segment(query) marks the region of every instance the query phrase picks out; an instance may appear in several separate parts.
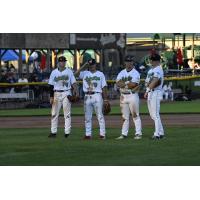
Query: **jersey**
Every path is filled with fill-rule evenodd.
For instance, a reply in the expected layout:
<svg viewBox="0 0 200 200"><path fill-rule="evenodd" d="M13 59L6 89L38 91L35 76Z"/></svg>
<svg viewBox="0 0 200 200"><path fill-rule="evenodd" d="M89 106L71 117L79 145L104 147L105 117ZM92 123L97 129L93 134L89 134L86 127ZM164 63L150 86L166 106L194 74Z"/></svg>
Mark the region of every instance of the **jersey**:
<svg viewBox="0 0 200 200"><path fill-rule="evenodd" d="M163 87L163 92L168 92L168 86L165 84Z"/></svg>
<svg viewBox="0 0 200 200"><path fill-rule="evenodd" d="M51 73L48 84L52 85L54 86L54 90L69 90L71 89L71 85L75 83L76 81L76 80L73 74L72 70L71 70L67 68L64 69L66 70L61 71L60 72L58 68L56 69L54 69Z"/></svg>
<svg viewBox="0 0 200 200"><path fill-rule="evenodd" d="M140 80L140 76L139 72L135 69L134 68L130 71L128 73L126 69L125 69L120 72L117 76L116 82L119 82L117 81L121 80L125 82L130 81L128 82L138 83L139 85ZM127 93L132 91L131 89L125 88L120 88L120 92L123 93Z"/></svg>
<svg viewBox="0 0 200 200"><path fill-rule="evenodd" d="M97 70L97 71L93 73L89 71L85 71L81 73L80 74L79 78L82 79L83 79L83 91L86 92L97 92L102 93L102 87L103 89L107 85L104 74L101 72Z"/></svg>
<svg viewBox="0 0 200 200"><path fill-rule="evenodd" d="M145 80L145 83L148 85L154 77L155 78L156 78L160 79L161 83L160 85L154 88L154 90L162 90L162 88L164 80L164 74L163 70L161 66L156 66L158 67L152 68L148 71L147 76Z"/></svg>

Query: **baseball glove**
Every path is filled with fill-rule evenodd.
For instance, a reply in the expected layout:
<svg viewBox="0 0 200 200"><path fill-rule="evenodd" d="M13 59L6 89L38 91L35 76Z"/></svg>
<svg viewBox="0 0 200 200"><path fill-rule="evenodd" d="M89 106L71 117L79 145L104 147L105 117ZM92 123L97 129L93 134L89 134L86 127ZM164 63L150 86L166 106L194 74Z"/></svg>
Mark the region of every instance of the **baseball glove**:
<svg viewBox="0 0 200 200"><path fill-rule="evenodd" d="M68 95L67 97L70 102L73 103L77 102L81 99L77 96L73 96L75 95L71 96L73 95Z"/></svg>
<svg viewBox="0 0 200 200"><path fill-rule="evenodd" d="M103 108L103 114L106 115L110 113L111 111L111 106L109 102L110 101L104 101Z"/></svg>

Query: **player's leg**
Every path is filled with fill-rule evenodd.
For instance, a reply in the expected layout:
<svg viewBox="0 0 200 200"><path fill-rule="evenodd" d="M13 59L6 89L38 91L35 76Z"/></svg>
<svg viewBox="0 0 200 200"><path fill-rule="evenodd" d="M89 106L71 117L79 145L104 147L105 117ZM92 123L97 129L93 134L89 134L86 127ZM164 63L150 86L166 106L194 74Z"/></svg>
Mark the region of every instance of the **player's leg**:
<svg viewBox="0 0 200 200"><path fill-rule="evenodd" d="M71 132L71 104L68 99L67 96L66 94L63 98L62 104L63 102L63 108L65 123L65 137L69 137L68 136Z"/></svg>
<svg viewBox="0 0 200 200"><path fill-rule="evenodd" d="M92 119L93 107L91 99L91 96L87 95L84 98L84 103L85 119L85 138L89 139L92 135Z"/></svg>
<svg viewBox="0 0 200 200"><path fill-rule="evenodd" d="M174 99L174 94L172 90L170 93L171 101L175 100Z"/></svg>
<svg viewBox="0 0 200 200"><path fill-rule="evenodd" d="M168 95L169 97L168 92L169 91L165 92L165 99L167 102L168 99Z"/></svg>
<svg viewBox="0 0 200 200"><path fill-rule="evenodd" d="M61 102L60 95L62 94L58 93L55 93L54 96L54 101L52 105L51 116L51 132L52 134L56 134L57 133L58 121L59 114L62 104L62 100Z"/></svg>
<svg viewBox="0 0 200 200"><path fill-rule="evenodd" d="M135 139L141 139L142 134L142 130L141 121L139 113L139 96L137 94L133 94L130 98L129 102L129 106L130 110L133 120L135 127Z"/></svg>
<svg viewBox="0 0 200 200"><path fill-rule="evenodd" d="M158 93L157 110L158 113L156 114L160 117L158 118L159 120L158 119L159 125L158 124L159 127L159 134L162 138L164 135L164 131L161 119L160 114L160 104L162 100L163 99L160 91Z"/></svg>
<svg viewBox="0 0 200 200"><path fill-rule="evenodd" d="M147 104L148 110L151 118L153 119L153 117L152 112L153 114L152 109L152 103L151 105L152 97L152 93L149 93L148 95Z"/></svg>
<svg viewBox="0 0 200 200"><path fill-rule="evenodd" d="M155 125L155 130L154 135L155 137L159 137L159 136L164 134L164 133L160 117L160 101L161 99L159 91L158 91L154 92L154 93L152 97L152 100L150 102L152 110L152 117L154 121Z"/></svg>
<svg viewBox="0 0 200 200"><path fill-rule="evenodd" d="M123 97L126 98L122 101L121 102L120 104L122 116L123 122L121 134L126 137L128 135L129 127L129 123L130 111L128 102L126 101L127 97Z"/></svg>
<svg viewBox="0 0 200 200"><path fill-rule="evenodd" d="M95 111L98 121L100 129L100 138L105 139L106 130L105 129L105 121L104 116L102 110L103 106L103 102L102 95L100 94L95 94L94 97L94 101L93 103Z"/></svg>

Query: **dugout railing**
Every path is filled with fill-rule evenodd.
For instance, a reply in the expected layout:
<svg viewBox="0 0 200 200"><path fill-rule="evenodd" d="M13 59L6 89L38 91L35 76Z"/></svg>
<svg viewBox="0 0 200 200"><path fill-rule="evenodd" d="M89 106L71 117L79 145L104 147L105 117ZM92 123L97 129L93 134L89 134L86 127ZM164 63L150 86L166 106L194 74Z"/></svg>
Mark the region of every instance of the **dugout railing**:
<svg viewBox="0 0 200 200"><path fill-rule="evenodd" d="M48 83L46 82L31 82L29 83L0 83L0 101L30 101L45 102L49 101L49 90ZM192 75L194 76L174 77L166 77L165 79L165 83L172 82L173 82L173 84L172 88L175 89L180 89L185 92L184 90L186 86L188 90L191 90L198 94L200 94L200 75ZM107 80L108 86L108 94L110 99L115 99L119 98L119 92L117 86L116 88L115 80ZM81 98L83 98L84 94L82 90L82 81L78 80L77 81L79 86L79 90ZM141 79L141 83L140 92L141 98L144 91L144 79ZM27 85L27 89L24 91L22 88ZM26 93L27 95L24 94Z"/></svg>

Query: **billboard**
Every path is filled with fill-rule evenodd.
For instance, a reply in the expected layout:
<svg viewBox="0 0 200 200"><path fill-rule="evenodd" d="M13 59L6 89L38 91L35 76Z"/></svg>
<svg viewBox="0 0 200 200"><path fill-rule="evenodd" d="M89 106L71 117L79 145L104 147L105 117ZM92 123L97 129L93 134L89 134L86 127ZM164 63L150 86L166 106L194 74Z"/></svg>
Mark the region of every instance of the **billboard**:
<svg viewBox="0 0 200 200"><path fill-rule="evenodd" d="M5 49L21 49L19 48L26 49L68 49L69 47L69 34L67 33L1 33L0 36L0 48Z"/></svg>
<svg viewBox="0 0 200 200"><path fill-rule="evenodd" d="M70 49L108 49L125 48L126 42L126 34L124 33L70 33Z"/></svg>

